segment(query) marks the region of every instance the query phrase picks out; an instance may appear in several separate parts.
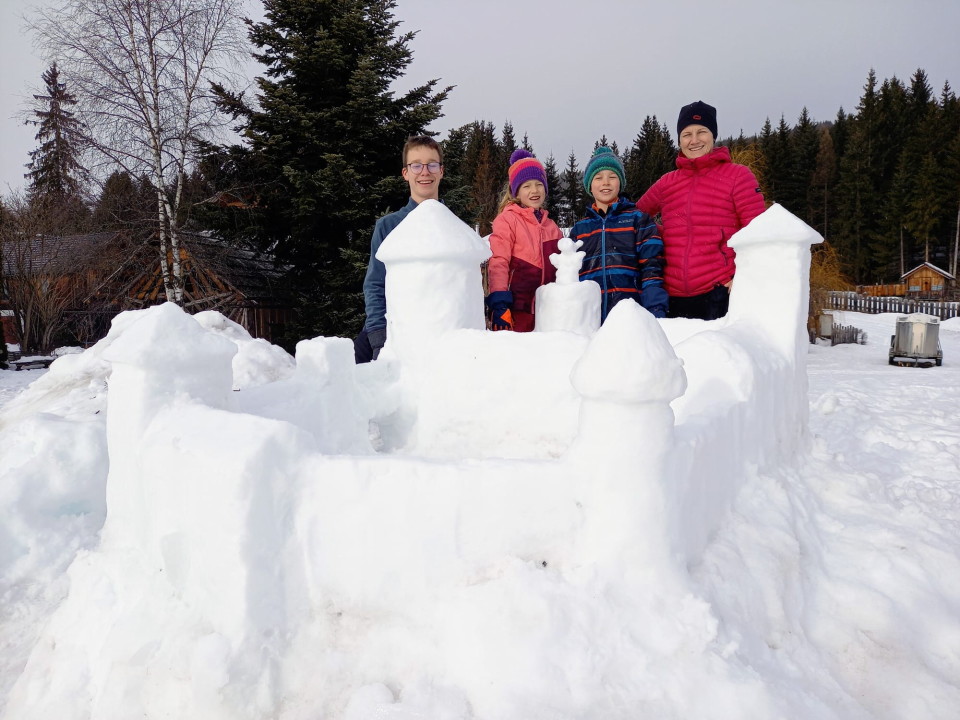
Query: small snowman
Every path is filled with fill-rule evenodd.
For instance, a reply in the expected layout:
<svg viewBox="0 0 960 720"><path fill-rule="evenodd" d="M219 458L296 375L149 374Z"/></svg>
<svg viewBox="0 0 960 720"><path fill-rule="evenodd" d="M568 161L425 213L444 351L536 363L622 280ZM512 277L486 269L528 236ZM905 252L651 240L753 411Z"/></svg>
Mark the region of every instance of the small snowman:
<svg viewBox="0 0 960 720"><path fill-rule="evenodd" d="M600 314L601 292L599 285L593 281L580 281L579 273L585 253L579 249L584 243L565 237L558 241L559 253L548 257L557 270L556 281L538 288L535 301L536 311L536 332L565 331L591 337L600 327Z"/></svg>

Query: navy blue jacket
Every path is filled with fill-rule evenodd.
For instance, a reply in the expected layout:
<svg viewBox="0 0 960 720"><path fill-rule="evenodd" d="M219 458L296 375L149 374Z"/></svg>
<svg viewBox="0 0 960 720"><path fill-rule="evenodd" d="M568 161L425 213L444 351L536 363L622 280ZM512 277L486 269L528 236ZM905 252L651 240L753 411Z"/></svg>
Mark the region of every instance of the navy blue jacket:
<svg viewBox="0 0 960 720"><path fill-rule="evenodd" d="M386 328L385 314L386 310L385 289L385 265L376 258L376 254L385 238L418 205L411 197L407 204L399 210L379 218L376 223L371 240L371 249L368 267L363 286L366 318L363 328L368 331Z"/></svg>
<svg viewBox="0 0 960 720"><path fill-rule="evenodd" d="M664 248L656 226L652 219L624 196L602 213L593 204L571 230L570 236L574 241L583 240L582 250L586 253L579 276L581 281L594 280L600 285L602 292L601 321L605 320L610 310L621 300L629 298L639 303L656 317L665 317L669 302L667 293L663 286Z"/></svg>

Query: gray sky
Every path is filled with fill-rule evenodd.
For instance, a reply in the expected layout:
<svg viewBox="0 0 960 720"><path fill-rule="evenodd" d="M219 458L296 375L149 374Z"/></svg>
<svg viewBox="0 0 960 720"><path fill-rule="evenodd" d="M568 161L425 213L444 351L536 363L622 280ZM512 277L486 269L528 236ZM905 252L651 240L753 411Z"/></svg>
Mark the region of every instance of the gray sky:
<svg viewBox="0 0 960 720"><path fill-rule="evenodd" d="M546 1L534 0L399 0L396 14L403 30L420 30L412 45L415 58L399 88L408 88L432 78L457 86L444 106L445 116L432 128L442 132L480 118L500 125L511 119L519 142L525 131L541 159L553 152L561 166L572 149L582 163L602 133L622 147L630 145L646 115L656 115L673 133L680 106L701 99L716 106L721 136L758 133L768 115L776 125L782 113L792 126L805 105L815 120L834 119L839 106L853 112L871 66L880 80L896 75L906 82L917 68L924 68L937 95L946 79L960 93L960 0L756 0L661 2L642 0ZM0 194L20 186L35 130L15 118L45 69L22 25L23 5L17 0L0 0L0 119L3 141L0 150Z"/></svg>

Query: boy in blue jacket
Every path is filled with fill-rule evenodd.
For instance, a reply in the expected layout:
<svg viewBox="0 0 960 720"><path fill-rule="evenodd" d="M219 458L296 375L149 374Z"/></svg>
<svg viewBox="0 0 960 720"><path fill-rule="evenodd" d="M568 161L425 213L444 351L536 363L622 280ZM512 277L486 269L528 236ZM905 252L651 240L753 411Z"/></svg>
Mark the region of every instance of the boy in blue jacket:
<svg viewBox="0 0 960 720"><path fill-rule="evenodd" d="M594 280L601 286L601 323L605 320L610 310L620 301L629 298L637 302L658 318L666 317L669 300L663 284L664 248L656 225L651 218L620 193L625 184L624 166L610 148L601 145L593 154L584 172L583 180L584 188L595 199L582 218L575 224L569 236L574 240L582 240L585 254L579 277L581 281Z"/></svg>

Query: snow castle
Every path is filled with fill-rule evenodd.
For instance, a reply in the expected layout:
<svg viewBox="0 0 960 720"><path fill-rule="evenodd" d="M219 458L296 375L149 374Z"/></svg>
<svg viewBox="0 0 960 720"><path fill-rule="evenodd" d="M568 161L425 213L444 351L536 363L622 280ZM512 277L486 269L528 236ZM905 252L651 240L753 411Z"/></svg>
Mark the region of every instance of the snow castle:
<svg viewBox="0 0 960 720"><path fill-rule="evenodd" d="M109 339L107 515L99 548L78 557L70 570L70 587L11 694L7 718L106 718L119 705L124 717L255 718L632 718L678 691L660 665L682 652L691 684L708 690L726 672L710 608L691 593L687 567L696 562L747 476L804 450L806 439L805 365L809 246L821 238L776 204L730 240L739 262L728 316L719 321L658 320L634 303L620 303L598 330L587 312L572 315L569 303L593 303L590 285L559 282L537 296L544 322L530 335L485 332L479 266L490 250L440 203L425 201L387 238L378 254L387 267L388 342L378 362L354 367L349 340L321 337L299 344L294 375L262 387L230 393L232 345L213 336L173 305L128 314ZM744 678L758 718L774 707L756 679Z"/></svg>

